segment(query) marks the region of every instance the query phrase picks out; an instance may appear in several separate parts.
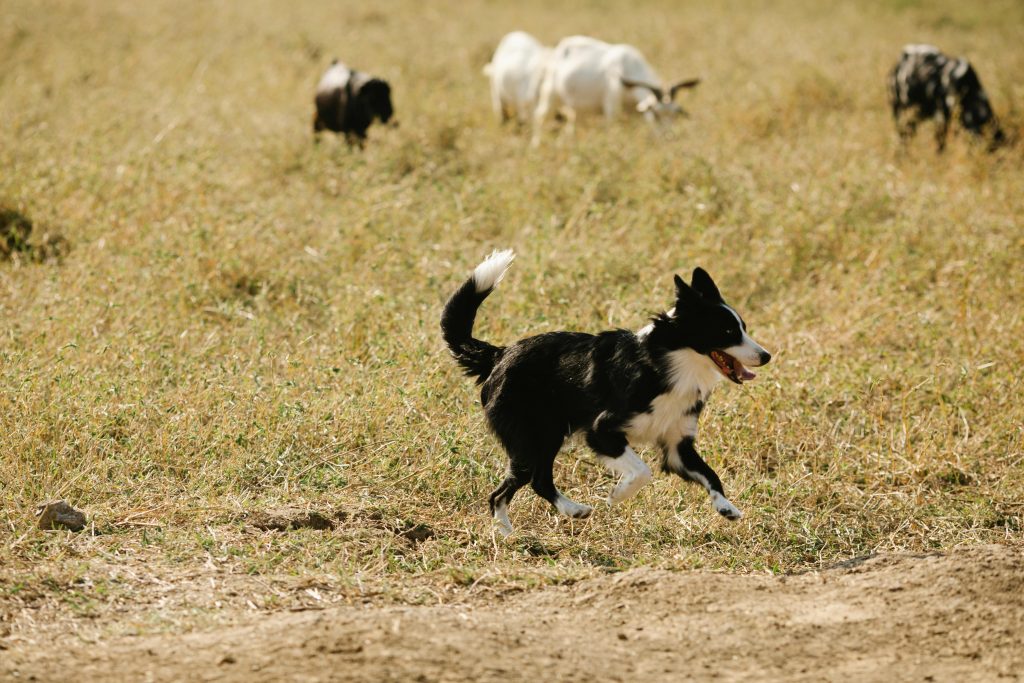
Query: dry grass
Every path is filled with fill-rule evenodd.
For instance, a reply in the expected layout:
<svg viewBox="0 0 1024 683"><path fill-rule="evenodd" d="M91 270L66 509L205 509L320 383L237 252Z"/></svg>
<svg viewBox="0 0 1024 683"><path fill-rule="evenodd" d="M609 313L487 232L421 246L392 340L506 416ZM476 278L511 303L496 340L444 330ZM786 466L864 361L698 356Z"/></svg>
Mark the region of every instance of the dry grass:
<svg viewBox="0 0 1024 683"><path fill-rule="evenodd" d="M161 628L160 610L176 608L195 622L224 605L259 608L372 595L404 600L438 599L461 585L521 588L640 565L790 572L881 549L932 549L979 542L1020 543L1024 495L1020 359L1024 356L1023 179L1021 146L989 156L960 138L938 159L925 129L906 157L898 156L884 100L884 73L905 41L931 41L972 58L1010 130L1021 130L1022 10L1018 3L776 3L647 3L642 11L611 3L350 3L14 2L0 16L0 202L62 232L73 246L62 263L0 263L0 617L23 629L44 604L56 614L95 615L132 605L153 607L130 628ZM704 265L777 358L751 386L722 389L704 414L702 448L747 516L736 526L718 519L699 490L663 476L622 509L599 511L585 524L562 521L528 493L511 510L521 534L510 543L495 543L485 511L505 461L483 425L475 390L455 369L438 336L439 307L473 264L494 246L515 247L521 257L481 315L480 333L495 342L550 329L636 328L670 302L671 274ZM554 138L538 152L492 120L482 66L501 34L518 26L549 42L576 31L639 44L666 77L703 76L672 141L658 144L640 124L581 125L574 142ZM364 154L333 141L310 145L311 87L334 54L392 80L400 130L374 129ZM246 524L251 515L284 504L347 514L332 531L259 531ZM561 457L556 479L577 501L599 501L611 482L580 447ZM59 495L89 512L96 536L34 530L33 504ZM422 542L401 535L418 523L434 531Z"/></svg>

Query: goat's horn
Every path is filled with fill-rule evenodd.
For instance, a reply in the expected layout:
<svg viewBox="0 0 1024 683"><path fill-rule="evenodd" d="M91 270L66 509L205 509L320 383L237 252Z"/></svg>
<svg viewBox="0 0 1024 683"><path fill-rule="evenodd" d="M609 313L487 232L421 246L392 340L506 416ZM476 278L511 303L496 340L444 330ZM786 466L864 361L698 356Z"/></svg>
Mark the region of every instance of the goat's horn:
<svg viewBox="0 0 1024 683"><path fill-rule="evenodd" d="M674 98L678 91L682 89L686 89L694 87L701 82L701 78L694 78L680 81L672 85L669 92L670 94L670 98Z"/></svg>
<svg viewBox="0 0 1024 683"><path fill-rule="evenodd" d="M625 78L620 78L623 85L627 87L642 87L651 90L659 100L663 97L663 90L659 87L652 85L648 83L629 80Z"/></svg>

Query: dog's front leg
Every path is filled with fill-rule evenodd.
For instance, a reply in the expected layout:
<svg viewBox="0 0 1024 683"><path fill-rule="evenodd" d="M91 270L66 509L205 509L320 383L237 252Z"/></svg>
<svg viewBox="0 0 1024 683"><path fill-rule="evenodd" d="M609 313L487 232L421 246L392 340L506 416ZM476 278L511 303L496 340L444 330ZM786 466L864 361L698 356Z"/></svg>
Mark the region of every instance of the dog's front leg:
<svg viewBox="0 0 1024 683"><path fill-rule="evenodd" d="M718 513L731 520L739 520L742 516L741 511L737 508L725 497L723 488L720 479L713 469L704 461L696 450L694 437L687 436L677 445L666 449L663 467L666 471L672 472L686 479L703 485L708 492L713 506Z"/></svg>
<svg viewBox="0 0 1024 683"><path fill-rule="evenodd" d="M609 493L608 501L611 506L626 500L634 495L653 478L650 468L630 447L624 434L616 429L602 428L600 417L595 423L596 428L587 433L587 443L597 454L597 459L611 471L619 476L619 480Z"/></svg>

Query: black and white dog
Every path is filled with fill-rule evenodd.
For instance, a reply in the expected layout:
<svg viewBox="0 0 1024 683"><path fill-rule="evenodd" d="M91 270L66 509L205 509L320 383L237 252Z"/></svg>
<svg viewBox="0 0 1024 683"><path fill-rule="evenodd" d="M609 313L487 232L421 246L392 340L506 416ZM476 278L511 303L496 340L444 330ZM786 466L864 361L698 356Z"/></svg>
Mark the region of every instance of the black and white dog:
<svg viewBox="0 0 1024 683"><path fill-rule="evenodd" d="M900 138L905 141L913 136L919 123L932 118L936 120L936 140L939 152L944 149L952 113L958 109L962 127L978 137L991 129L990 147L995 148L1004 142L1005 136L997 122L986 94L974 69L966 59L949 57L932 45L905 45L899 60L889 75L889 92L892 111Z"/></svg>
<svg viewBox="0 0 1024 683"><path fill-rule="evenodd" d="M315 99L316 109L313 125L315 138L324 129L344 134L348 142L362 146L365 142L367 130L375 118L386 124L394 114L391 98L391 89L386 81L352 69L335 59L330 67L323 75L317 87Z"/></svg>
<svg viewBox="0 0 1024 683"><path fill-rule="evenodd" d="M741 513L726 497L719 477L695 449L699 414L715 386L725 377L738 384L755 377L745 366L762 366L770 360L770 354L747 335L744 320L724 302L715 283L705 271L697 267L689 285L675 275L676 305L637 333L616 329L595 335L561 331L532 336L502 348L471 336L477 309L500 280L514 257L513 251L499 251L484 260L446 304L441 321L444 339L458 363L482 385L481 398L488 423L511 459L508 476L489 497L491 512L503 534L513 531L506 511L514 494L527 483L562 514L582 519L593 510L560 494L553 481L553 463L566 437L581 431L600 462L620 478L608 496L611 505L629 498L653 478L650 470L629 445L650 442L662 451L662 469L704 486L716 511L730 519L740 519Z"/></svg>

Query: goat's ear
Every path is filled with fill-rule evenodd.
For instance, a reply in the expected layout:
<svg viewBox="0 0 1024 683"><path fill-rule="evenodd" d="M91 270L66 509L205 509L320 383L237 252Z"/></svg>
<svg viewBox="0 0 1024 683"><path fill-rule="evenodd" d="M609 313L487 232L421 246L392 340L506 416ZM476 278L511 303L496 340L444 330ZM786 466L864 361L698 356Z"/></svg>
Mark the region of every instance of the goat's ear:
<svg viewBox="0 0 1024 683"><path fill-rule="evenodd" d="M692 288L708 301L719 302L723 300L719 291L716 285L709 274L703 269L698 267L694 270L691 282Z"/></svg>
<svg viewBox="0 0 1024 683"><path fill-rule="evenodd" d="M672 85L669 91L670 99L674 99L679 90L692 88L696 86L702 81L699 77L694 79L691 79L680 81Z"/></svg>
<svg viewBox="0 0 1024 683"><path fill-rule="evenodd" d="M676 291L677 309L681 310L699 303L701 298L699 293L693 289L690 285L686 284L679 275L674 275L674 280Z"/></svg>

